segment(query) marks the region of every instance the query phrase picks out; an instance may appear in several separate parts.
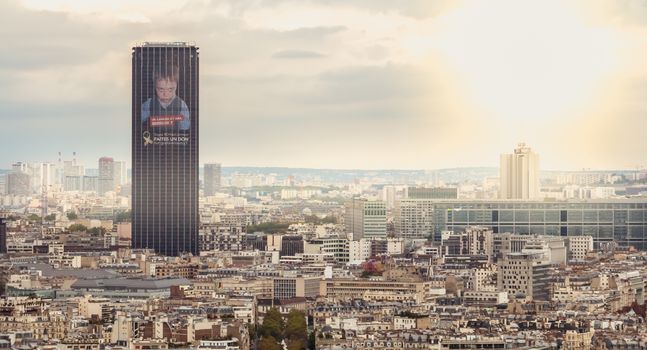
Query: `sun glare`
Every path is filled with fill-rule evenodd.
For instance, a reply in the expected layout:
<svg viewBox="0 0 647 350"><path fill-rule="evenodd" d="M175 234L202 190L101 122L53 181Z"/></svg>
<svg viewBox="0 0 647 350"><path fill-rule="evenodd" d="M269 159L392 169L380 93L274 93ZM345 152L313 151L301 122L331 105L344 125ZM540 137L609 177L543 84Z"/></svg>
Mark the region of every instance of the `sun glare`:
<svg viewBox="0 0 647 350"><path fill-rule="evenodd" d="M545 122L552 123L582 107L592 99L603 81L618 66L619 60L617 46L621 43L611 29L588 27L578 15L577 9L561 1L502 1L472 2L440 19L430 38L430 49L444 57L453 71L454 79L463 84L472 100L465 101L483 112L485 116L497 119L502 122Z"/></svg>

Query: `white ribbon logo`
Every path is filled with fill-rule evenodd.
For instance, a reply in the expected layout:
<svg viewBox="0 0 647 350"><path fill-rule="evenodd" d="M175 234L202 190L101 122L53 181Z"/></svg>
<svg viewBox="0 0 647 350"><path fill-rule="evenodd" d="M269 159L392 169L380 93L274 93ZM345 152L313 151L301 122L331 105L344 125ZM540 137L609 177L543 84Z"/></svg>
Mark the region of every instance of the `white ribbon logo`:
<svg viewBox="0 0 647 350"><path fill-rule="evenodd" d="M145 131L143 132L144 146L147 146L149 144L153 144L153 139L152 141L150 133L149 131Z"/></svg>

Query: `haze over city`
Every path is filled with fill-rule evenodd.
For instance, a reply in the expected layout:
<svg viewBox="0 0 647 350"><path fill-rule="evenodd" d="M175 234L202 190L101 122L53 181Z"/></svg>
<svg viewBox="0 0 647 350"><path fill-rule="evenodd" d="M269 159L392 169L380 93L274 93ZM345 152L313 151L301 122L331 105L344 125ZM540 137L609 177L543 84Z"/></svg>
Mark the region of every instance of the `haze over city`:
<svg viewBox="0 0 647 350"><path fill-rule="evenodd" d="M423 350L647 350L647 0L1 0L0 5L0 119L0 350Z"/></svg>
<svg viewBox="0 0 647 350"><path fill-rule="evenodd" d="M76 150L79 160L92 165L103 154L130 160L131 95L130 47L144 41L195 41L201 49L200 163L218 161L226 165L280 166L321 168L416 169L498 165L498 156L523 141L542 155L542 169L634 169L647 164L647 141L640 130L647 130L647 7L645 1L415 1L394 3L389 1L65 1L11 0L0 3L4 54L0 62L2 137L0 169L8 169L14 161L55 161L58 150L68 156Z"/></svg>

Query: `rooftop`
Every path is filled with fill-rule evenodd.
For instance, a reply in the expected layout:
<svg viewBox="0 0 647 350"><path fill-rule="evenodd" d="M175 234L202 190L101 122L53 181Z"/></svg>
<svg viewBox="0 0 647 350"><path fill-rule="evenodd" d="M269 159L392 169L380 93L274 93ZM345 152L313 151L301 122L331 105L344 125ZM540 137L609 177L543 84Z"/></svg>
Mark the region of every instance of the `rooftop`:
<svg viewBox="0 0 647 350"><path fill-rule="evenodd" d="M185 278L110 278L106 279L80 279L73 283L71 287L74 289L81 289L85 288L100 289L149 289L153 290L158 289L164 289L179 285L189 285L193 283Z"/></svg>
<svg viewBox="0 0 647 350"><path fill-rule="evenodd" d="M143 42L142 44L137 46L146 47L194 47L196 43L192 42Z"/></svg>

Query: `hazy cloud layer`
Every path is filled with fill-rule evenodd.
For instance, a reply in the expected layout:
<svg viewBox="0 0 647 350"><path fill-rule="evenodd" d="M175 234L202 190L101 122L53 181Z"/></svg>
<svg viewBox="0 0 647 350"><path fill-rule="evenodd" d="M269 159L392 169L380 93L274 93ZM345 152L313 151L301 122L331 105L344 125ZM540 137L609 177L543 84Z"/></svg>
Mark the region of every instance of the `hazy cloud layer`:
<svg viewBox="0 0 647 350"><path fill-rule="evenodd" d="M326 55L316 52L312 51L300 50L284 50L276 52L272 56L273 58L282 59L309 59L322 58Z"/></svg>
<svg viewBox="0 0 647 350"><path fill-rule="evenodd" d="M620 168L647 164L647 140L636 130L647 130L647 7L643 0L550 1L461 1L317 0L141 1L113 0L109 5L68 0L12 0L0 2L0 35L4 49L0 59L0 113L1 125L0 169L17 160L36 161L54 160L58 151L69 154L74 150L91 167L101 155L130 159L130 47L144 41L194 41L201 49L201 161L219 161L226 165L258 165L366 168L431 168L476 165L497 165L498 153L510 151L518 141L525 141L540 152L544 168Z"/></svg>

